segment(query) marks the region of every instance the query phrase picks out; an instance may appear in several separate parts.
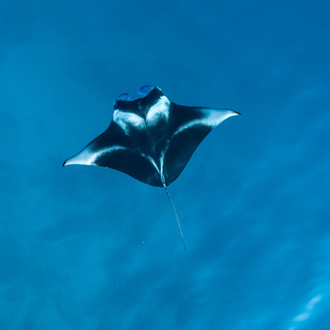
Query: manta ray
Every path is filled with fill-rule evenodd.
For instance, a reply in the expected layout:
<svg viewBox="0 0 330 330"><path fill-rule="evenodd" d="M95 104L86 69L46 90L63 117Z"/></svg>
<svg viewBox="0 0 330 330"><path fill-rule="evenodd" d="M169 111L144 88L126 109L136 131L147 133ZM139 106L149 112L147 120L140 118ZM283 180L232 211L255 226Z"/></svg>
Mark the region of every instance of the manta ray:
<svg viewBox="0 0 330 330"><path fill-rule="evenodd" d="M208 134L224 120L239 113L233 110L179 105L169 100L158 86L144 85L137 91L142 97L131 101L131 95L126 92L121 93L114 102L113 118L108 128L78 153L64 162L63 166L78 164L99 166L111 168L127 174L135 179L152 186L164 188L174 211L185 251L186 247L178 217L172 201L168 192L167 187L179 177L197 147Z"/></svg>

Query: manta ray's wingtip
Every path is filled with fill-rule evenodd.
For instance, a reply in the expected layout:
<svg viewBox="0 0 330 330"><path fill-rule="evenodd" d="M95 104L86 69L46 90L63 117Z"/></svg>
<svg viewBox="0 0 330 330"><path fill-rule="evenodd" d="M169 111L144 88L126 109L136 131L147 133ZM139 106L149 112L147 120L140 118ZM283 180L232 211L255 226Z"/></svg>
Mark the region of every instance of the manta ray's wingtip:
<svg viewBox="0 0 330 330"><path fill-rule="evenodd" d="M237 111L230 109L232 112L234 117L234 115L240 115L242 114Z"/></svg>
<svg viewBox="0 0 330 330"><path fill-rule="evenodd" d="M69 158L64 161L62 166L65 167L69 165L75 164L79 164L80 163L76 163L71 160L75 157L70 157L72 158Z"/></svg>
<svg viewBox="0 0 330 330"><path fill-rule="evenodd" d="M240 115L242 114L240 113L239 112L229 108L220 108L222 109L217 109L220 110L225 111L227 112L227 116L226 118L233 116Z"/></svg>

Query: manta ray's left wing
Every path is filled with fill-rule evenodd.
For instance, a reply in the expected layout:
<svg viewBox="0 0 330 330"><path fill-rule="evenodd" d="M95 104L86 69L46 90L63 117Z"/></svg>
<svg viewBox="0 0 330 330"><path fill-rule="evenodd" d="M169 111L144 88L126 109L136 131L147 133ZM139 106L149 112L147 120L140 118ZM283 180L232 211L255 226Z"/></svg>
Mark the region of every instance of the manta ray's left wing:
<svg viewBox="0 0 330 330"><path fill-rule="evenodd" d="M79 165L91 165L111 168L127 174L138 180L146 183L152 185L162 186L158 179L158 173L152 164L144 157L139 153L133 140L129 136L125 135L120 127L116 123L112 121L108 129L90 143L76 155L66 160L63 164L63 166L78 164Z"/></svg>

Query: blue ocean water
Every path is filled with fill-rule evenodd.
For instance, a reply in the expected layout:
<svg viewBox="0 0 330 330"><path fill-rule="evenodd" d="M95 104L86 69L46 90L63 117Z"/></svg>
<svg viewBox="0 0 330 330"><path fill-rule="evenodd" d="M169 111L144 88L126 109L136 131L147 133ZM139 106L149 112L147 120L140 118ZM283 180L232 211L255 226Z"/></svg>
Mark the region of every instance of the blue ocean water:
<svg viewBox="0 0 330 330"><path fill-rule="evenodd" d="M10 330L203 329L277 329L281 330L330 329L330 205L329 201L330 169L330 61L330 6L328 1L173 1L46 1L1 0L0 5L0 177L0 330ZM172 101L179 104L231 108L243 115L227 119L204 140L177 181L170 185L169 190L179 216L187 248L185 255L173 211L163 189L148 186L122 173L104 168L81 166L62 167L62 163L106 129L112 117L112 101L124 90L137 97L136 89L145 84L158 85Z"/></svg>

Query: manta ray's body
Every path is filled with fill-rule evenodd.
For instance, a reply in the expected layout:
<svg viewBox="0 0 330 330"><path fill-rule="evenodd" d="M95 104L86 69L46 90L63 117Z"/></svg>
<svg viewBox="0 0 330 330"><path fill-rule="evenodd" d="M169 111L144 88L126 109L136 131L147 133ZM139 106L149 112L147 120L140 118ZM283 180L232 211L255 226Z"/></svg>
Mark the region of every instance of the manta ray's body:
<svg viewBox="0 0 330 330"><path fill-rule="evenodd" d="M65 161L63 166L75 164L92 165L107 167L123 172L142 182L153 186L164 187L174 209L173 205L166 188L171 183L176 180L201 142L213 129L230 116L239 115L238 112L228 109L214 109L202 107L192 107L177 105L169 100L158 87L147 85L140 87L139 93L145 97L130 101L130 94L124 92L115 100L113 118L108 129L90 143L79 153ZM180 224L177 217L179 228Z"/></svg>

